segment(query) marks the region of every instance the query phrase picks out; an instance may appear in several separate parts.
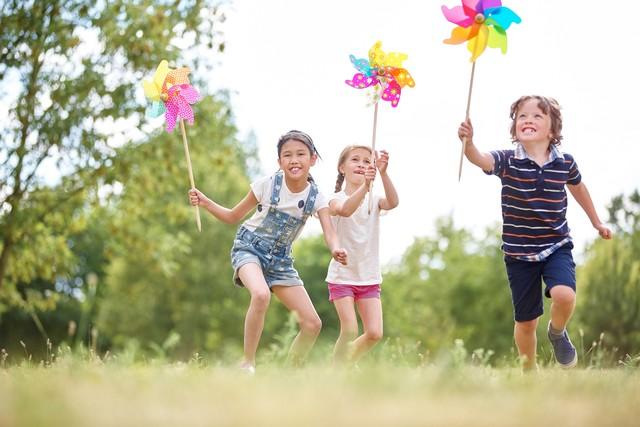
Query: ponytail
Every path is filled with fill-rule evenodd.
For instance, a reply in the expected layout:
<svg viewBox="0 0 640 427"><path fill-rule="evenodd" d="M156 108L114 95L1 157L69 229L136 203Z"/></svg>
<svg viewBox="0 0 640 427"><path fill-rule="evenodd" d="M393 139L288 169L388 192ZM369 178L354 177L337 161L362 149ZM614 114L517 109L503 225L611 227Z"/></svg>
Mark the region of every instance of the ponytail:
<svg viewBox="0 0 640 427"><path fill-rule="evenodd" d="M345 177L343 173L339 172L337 178L335 187L335 191L336 193L342 190L342 187Z"/></svg>

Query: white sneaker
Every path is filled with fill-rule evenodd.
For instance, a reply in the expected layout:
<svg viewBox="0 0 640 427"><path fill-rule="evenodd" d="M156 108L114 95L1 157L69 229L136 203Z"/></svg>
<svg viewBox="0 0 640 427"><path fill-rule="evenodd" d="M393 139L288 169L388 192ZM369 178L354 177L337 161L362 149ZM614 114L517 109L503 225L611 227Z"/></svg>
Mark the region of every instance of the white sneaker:
<svg viewBox="0 0 640 427"><path fill-rule="evenodd" d="M256 370L254 366L249 364L243 364L240 366L240 370L250 376L255 375Z"/></svg>

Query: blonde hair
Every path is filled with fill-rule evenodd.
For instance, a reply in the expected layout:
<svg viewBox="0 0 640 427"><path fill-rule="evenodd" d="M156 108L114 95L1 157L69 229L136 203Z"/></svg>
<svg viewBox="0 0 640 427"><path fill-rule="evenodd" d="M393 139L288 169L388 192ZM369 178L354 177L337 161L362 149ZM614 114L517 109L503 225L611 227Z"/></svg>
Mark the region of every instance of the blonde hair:
<svg viewBox="0 0 640 427"><path fill-rule="evenodd" d="M559 146L563 138L561 134L562 128L562 118L559 103L554 98L537 95L528 95L521 97L511 105L510 113L510 117L512 120L511 129L510 127L511 138L514 143L517 140L516 135L516 127L517 113L522 104L530 99L534 99L538 101L537 105L543 113L549 115L551 120L551 132L552 134L551 143Z"/></svg>
<svg viewBox="0 0 640 427"><path fill-rule="evenodd" d="M344 180L344 173L340 172L340 168L345 162L350 152L356 149L362 149L366 150L373 155L371 147L362 145L350 145L345 147L341 153L339 157L337 168L338 172L335 189L335 193L341 191Z"/></svg>

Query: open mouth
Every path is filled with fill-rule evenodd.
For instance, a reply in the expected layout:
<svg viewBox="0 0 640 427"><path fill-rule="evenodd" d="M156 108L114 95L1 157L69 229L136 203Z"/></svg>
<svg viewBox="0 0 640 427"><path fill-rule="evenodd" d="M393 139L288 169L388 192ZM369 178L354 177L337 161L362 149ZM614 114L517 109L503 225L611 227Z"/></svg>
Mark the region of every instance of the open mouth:
<svg viewBox="0 0 640 427"><path fill-rule="evenodd" d="M529 134L536 133L537 131L535 128L531 127L523 127L521 130L522 133L525 134Z"/></svg>

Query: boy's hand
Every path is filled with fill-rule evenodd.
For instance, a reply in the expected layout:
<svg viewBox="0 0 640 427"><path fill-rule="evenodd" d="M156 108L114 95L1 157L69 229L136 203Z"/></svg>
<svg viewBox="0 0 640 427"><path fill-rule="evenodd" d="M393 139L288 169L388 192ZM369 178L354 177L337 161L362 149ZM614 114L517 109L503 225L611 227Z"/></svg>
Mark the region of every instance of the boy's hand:
<svg viewBox="0 0 640 427"><path fill-rule="evenodd" d="M202 206L206 205L207 197L201 192L197 189L196 188L192 188L189 192L189 196L191 205L196 206Z"/></svg>
<svg viewBox="0 0 640 427"><path fill-rule="evenodd" d="M466 120L460 124L460 126L458 130L458 135L461 141L462 140L466 138L468 142L472 141L473 137L473 127L471 123L470 119Z"/></svg>
<svg viewBox="0 0 640 427"><path fill-rule="evenodd" d="M601 223L593 226L598 230L599 234L602 238L607 240L611 239L613 234L611 230L603 224Z"/></svg>
<svg viewBox="0 0 640 427"><path fill-rule="evenodd" d="M387 170L389 159L389 155L387 151L385 150L381 150L380 153L376 152L376 166L379 171L381 174L385 174Z"/></svg>
<svg viewBox="0 0 640 427"><path fill-rule="evenodd" d="M367 184L368 184L374 180L376 175L376 170L375 166L371 165L370 165L366 168L365 173L365 180Z"/></svg>
<svg viewBox="0 0 640 427"><path fill-rule="evenodd" d="M347 265L347 252L344 248L339 248L332 251L332 257L338 262L344 265Z"/></svg>

